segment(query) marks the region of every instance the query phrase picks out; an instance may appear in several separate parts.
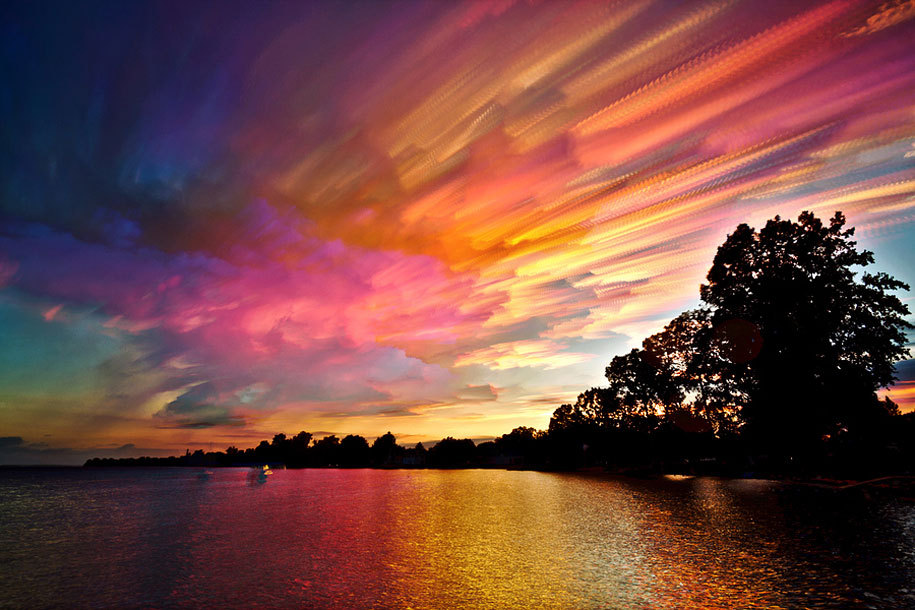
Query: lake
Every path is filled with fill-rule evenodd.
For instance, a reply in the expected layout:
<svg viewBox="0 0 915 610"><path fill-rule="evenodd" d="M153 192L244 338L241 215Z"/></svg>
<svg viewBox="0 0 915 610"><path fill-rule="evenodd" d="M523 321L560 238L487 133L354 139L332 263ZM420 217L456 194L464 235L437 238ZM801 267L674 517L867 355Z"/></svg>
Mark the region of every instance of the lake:
<svg viewBox="0 0 915 610"><path fill-rule="evenodd" d="M607 476L494 470L278 470L262 484L246 469L216 469L208 480L198 469L0 469L0 607L174 607L455 608L594 608L915 607L915 505L901 501L765 481L704 478L625 479Z"/></svg>

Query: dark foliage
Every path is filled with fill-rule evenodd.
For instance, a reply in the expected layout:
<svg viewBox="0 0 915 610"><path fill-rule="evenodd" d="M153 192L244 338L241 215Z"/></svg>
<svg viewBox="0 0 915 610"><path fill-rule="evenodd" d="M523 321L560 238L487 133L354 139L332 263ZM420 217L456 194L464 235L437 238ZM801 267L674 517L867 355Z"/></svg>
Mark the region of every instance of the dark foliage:
<svg viewBox="0 0 915 610"><path fill-rule="evenodd" d="M659 470L695 469L706 463L738 470L821 471L839 468L908 469L912 463L887 464L882 459L914 439L899 438L890 432L899 410L889 400L879 401L875 391L894 382L894 363L907 355L905 339L907 307L891 292L909 287L883 273L856 275L855 268L873 263L873 253L856 251L852 229L843 229L845 218L838 212L828 226L806 211L796 223L774 218L759 232L741 224L719 249L700 293L705 307L680 314L659 333L644 340L641 348L613 359L606 371L610 387L592 389L580 395L575 405L562 405L551 418L550 434L555 456L567 465L607 464L622 468L638 465Z"/></svg>
<svg viewBox="0 0 915 610"><path fill-rule="evenodd" d="M472 465L474 461L476 448L474 442L470 439L455 439L451 437L447 437L436 444L429 450L427 460L430 465L442 467L466 467Z"/></svg>
<svg viewBox="0 0 915 610"><path fill-rule="evenodd" d="M340 465L347 467L360 467L368 465L370 460L370 448L368 443L364 437L357 435L349 435L344 437L340 444Z"/></svg>
<svg viewBox="0 0 915 610"><path fill-rule="evenodd" d="M821 448L820 440L844 434L858 434L879 418L891 415L894 409L876 399L876 390L894 382L894 363L907 355L905 337L907 308L891 291L909 287L883 273L863 273L858 280L854 269L874 262L872 252L856 250L852 229L843 229L845 218L838 212L827 226L807 211L795 223L774 218L759 232L741 224L719 249L700 296L713 310L713 325L739 329L722 333L727 355L742 367L736 386L739 393L744 436L760 448L783 456L808 454ZM746 344L754 340L761 342L759 347L752 346L748 358Z"/></svg>
<svg viewBox="0 0 915 610"><path fill-rule="evenodd" d="M397 445L395 436L389 432L375 439L371 447L371 455L372 463L377 466L394 465L403 454L403 448Z"/></svg>

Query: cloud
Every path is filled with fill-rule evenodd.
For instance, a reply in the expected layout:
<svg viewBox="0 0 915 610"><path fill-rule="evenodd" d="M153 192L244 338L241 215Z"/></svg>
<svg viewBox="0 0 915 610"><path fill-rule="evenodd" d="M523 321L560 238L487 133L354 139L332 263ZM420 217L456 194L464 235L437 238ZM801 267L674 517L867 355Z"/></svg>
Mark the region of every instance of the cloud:
<svg viewBox="0 0 915 610"><path fill-rule="evenodd" d="M494 387L490 384L484 385L469 385L458 390L456 394L457 398L462 401L473 402L481 402L495 400L498 398L498 393Z"/></svg>
<svg viewBox="0 0 915 610"><path fill-rule="evenodd" d="M18 269L18 265L12 261L4 260L2 252L0 254L0 289L10 282Z"/></svg>
<svg viewBox="0 0 915 610"><path fill-rule="evenodd" d="M560 368L588 361L596 356L593 354L568 351L566 343L545 339L540 339L496 344L491 347L460 355L455 362L455 366L464 366L478 364L497 370L525 367L531 367L547 369Z"/></svg>
<svg viewBox="0 0 915 610"><path fill-rule="evenodd" d="M2 63L15 100L2 106L4 131L0 148L0 317L3 399L53 395L59 404L137 417L158 426L271 425L330 408L343 412L489 400L486 387L500 388L487 414L522 389L530 397L550 386L600 382L600 364L692 304L717 246L738 222L843 209L858 227L911 229L915 211L910 162L915 61L911 4L862 12L849 3L761 8L753 3L675 4L661 14L638 3L609 12L602 4L507 3L460 6L444 3L348 6L344 3L293 3L222 11L194 2L163 11L135 3L113 12L67 5L52 21L34 2L10 5ZM580 344L581 339L606 341L606 352Z"/></svg>
<svg viewBox="0 0 915 610"><path fill-rule="evenodd" d="M99 365L99 373L113 393L136 404L157 393L186 386L186 392L161 407L158 425L196 428L244 424L259 412L270 412L285 405L349 400L355 410L360 403L398 396L401 400L449 393L455 382L445 369L408 354L406 348L420 354L424 345L454 342L482 324L489 311L462 305L472 285L431 258L353 248L312 237L308 223L300 222L259 201L246 210L250 233L222 258L87 243L46 228L27 226L0 238L0 246L17 258L21 269L14 288L38 298L58 300L53 307L55 322L62 310L94 308L114 337L137 348L132 352L125 347ZM136 399L138 387L122 383L125 378L150 382ZM51 322L47 305L38 312Z"/></svg>
<svg viewBox="0 0 915 610"><path fill-rule="evenodd" d="M896 363L896 375L898 379L895 383L888 388L882 389L877 393L881 398L885 396L888 397L898 405L901 412L906 413L915 411L915 360L909 359Z"/></svg>
<svg viewBox="0 0 915 610"><path fill-rule="evenodd" d="M218 404L220 397L213 382L205 382L193 386L175 399L164 406L156 415L169 421L168 426L197 429L214 427L219 425L242 426L246 423L244 417L232 414L232 408Z"/></svg>
<svg viewBox="0 0 915 610"><path fill-rule="evenodd" d="M8 437L0 437L0 449L5 449L13 447L18 447L24 444L23 438L19 436L10 436Z"/></svg>

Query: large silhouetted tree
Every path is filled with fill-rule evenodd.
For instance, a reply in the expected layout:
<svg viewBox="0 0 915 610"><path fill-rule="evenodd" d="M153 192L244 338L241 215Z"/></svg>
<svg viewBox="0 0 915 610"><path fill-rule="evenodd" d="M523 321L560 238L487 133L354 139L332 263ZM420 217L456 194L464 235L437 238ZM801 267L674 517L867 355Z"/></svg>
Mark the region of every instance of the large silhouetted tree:
<svg viewBox="0 0 915 610"><path fill-rule="evenodd" d="M886 414L888 404L877 400L875 391L894 381L894 362L906 356L905 336L907 308L892 292L909 286L883 273L855 273L874 261L871 251L857 251L852 229L844 229L845 217L838 212L826 226L810 212L803 212L796 223L775 217L758 232L742 223L719 248L700 295L711 308L719 354L742 369L733 375L738 381L734 389L746 397L741 412L746 437L781 455L798 455L817 445L818 440L852 432L866 421Z"/></svg>
<svg viewBox="0 0 915 610"><path fill-rule="evenodd" d="M593 461L595 446L606 463L624 464L627 454L650 446L649 455L674 458L673 445L683 455L700 456L711 450L715 436L733 449L738 431L751 456L773 456L775 468L790 457L807 464L828 452L846 457L869 446L876 448L896 405L877 399L876 391L894 381L894 362L904 357L907 307L892 292L909 287L883 273L867 273L862 269L873 262L873 253L858 250L840 212L826 225L807 211L795 222L772 219L758 232L742 223L719 249L701 292L703 307L679 314L660 332L643 340L641 348L613 358L606 370L609 386L582 392L575 404L562 405L554 412L549 431L553 452L579 464ZM589 446L591 456L570 457Z"/></svg>

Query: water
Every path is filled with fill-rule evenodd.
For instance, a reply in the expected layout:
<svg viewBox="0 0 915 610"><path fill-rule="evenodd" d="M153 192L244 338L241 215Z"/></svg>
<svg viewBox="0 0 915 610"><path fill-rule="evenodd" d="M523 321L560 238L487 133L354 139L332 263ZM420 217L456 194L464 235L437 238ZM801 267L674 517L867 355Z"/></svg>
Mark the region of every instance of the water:
<svg viewBox="0 0 915 610"><path fill-rule="evenodd" d="M915 607L915 504L760 481L705 478L634 480L604 476L485 470L439 471L314 470L278 471L261 485L244 469L218 469L206 480L195 469L0 470L0 607L228 607L407 608L592 608Z"/></svg>

